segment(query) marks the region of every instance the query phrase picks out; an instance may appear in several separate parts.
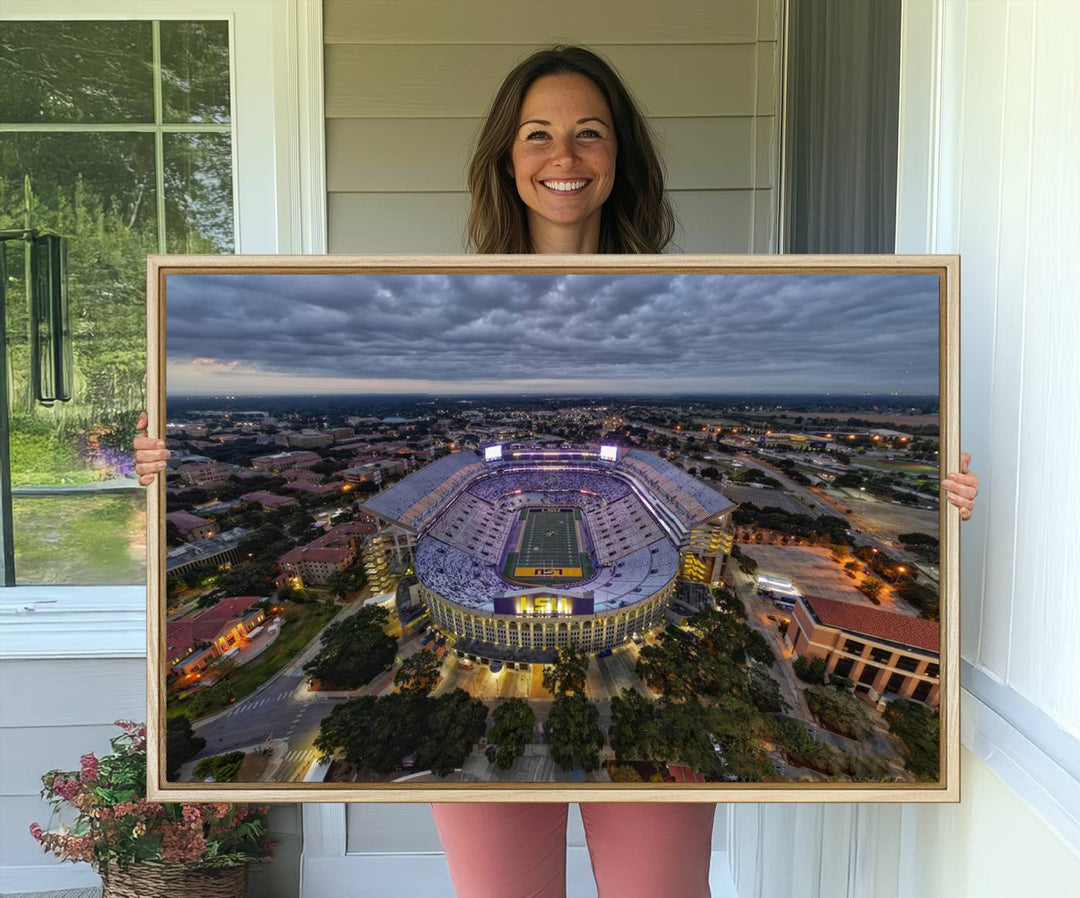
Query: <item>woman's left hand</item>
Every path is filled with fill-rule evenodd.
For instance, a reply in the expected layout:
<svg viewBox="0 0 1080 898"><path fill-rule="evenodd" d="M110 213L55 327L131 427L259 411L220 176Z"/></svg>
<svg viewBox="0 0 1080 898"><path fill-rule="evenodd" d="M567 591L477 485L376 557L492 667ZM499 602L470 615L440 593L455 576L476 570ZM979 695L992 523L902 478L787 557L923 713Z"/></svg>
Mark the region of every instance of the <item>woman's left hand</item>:
<svg viewBox="0 0 1080 898"><path fill-rule="evenodd" d="M960 511L961 519L966 521L971 517L975 499L978 493L979 478L976 474L969 472L970 453L961 453L961 471L949 473L945 479L941 480L941 487L945 490L949 502L957 507Z"/></svg>

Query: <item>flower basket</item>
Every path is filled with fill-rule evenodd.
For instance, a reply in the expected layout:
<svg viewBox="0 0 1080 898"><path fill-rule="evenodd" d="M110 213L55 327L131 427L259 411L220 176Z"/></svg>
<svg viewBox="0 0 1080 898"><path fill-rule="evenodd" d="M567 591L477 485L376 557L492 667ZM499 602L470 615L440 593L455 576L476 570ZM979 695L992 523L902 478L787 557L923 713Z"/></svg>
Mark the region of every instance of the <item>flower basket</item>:
<svg viewBox="0 0 1080 898"><path fill-rule="evenodd" d="M123 868L113 867L102 879L102 898L198 898L246 898L247 865L213 869L200 869L177 863L163 863L143 862Z"/></svg>
<svg viewBox="0 0 1080 898"><path fill-rule="evenodd" d="M90 863L102 878L103 898L245 898L248 864L269 860L274 846L268 837L266 816L269 809L229 803L162 803L146 799L146 731L143 725L124 720L116 723L124 732L110 741L115 752L100 758L91 753L82 756L80 771L52 770L42 776L42 796L53 809L53 823L61 812L71 821L48 831L36 822L30 825L31 836L49 853L61 860Z"/></svg>

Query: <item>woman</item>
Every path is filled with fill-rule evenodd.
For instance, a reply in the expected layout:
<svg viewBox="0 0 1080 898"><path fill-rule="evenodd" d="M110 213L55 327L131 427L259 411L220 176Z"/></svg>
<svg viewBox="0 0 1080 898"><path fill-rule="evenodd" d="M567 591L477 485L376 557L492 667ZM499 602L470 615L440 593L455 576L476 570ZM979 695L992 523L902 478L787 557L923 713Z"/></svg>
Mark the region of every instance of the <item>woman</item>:
<svg viewBox="0 0 1080 898"><path fill-rule="evenodd" d="M614 71L599 57L584 48L565 47L539 51L514 68L500 87L485 122L467 177L472 201L468 222L469 247L479 253L660 253L673 238L674 218L663 188L663 175L644 117ZM566 803L439 803L431 805L456 891L463 898L561 898L565 893L565 856L567 809ZM663 895L697 898L709 895L708 876L715 805L708 803L588 803L580 805L600 898L652 898ZM965 520L970 516L978 481L967 469L969 458L965 453L961 471L941 483ZM136 470L145 485L164 467L167 454L163 441L136 437Z"/></svg>

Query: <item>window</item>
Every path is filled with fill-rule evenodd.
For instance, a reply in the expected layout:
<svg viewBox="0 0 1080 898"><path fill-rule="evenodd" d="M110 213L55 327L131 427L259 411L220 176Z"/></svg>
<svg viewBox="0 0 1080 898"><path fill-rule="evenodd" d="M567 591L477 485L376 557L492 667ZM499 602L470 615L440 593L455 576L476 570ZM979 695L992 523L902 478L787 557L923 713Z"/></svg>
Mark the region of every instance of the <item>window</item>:
<svg viewBox="0 0 1080 898"><path fill-rule="evenodd" d="M870 653L870 658L877 663L885 664L889 664L893 656L893 652L891 650L879 648L873 648Z"/></svg>
<svg viewBox="0 0 1080 898"><path fill-rule="evenodd" d="M883 691L895 694L899 694L903 686L906 679L902 673L893 673L890 677Z"/></svg>
<svg viewBox="0 0 1080 898"><path fill-rule="evenodd" d="M846 639L844 643L844 652L860 657L865 647L864 644L852 639Z"/></svg>
<svg viewBox="0 0 1080 898"><path fill-rule="evenodd" d="M912 700L919 702L925 702L931 690L931 684L926 681L920 681L913 691L911 696Z"/></svg>
<svg viewBox="0 0 1080 898"><path fill-rule="evenodd" d="M840 658L837 662L834 668L833 675L840 677L849 677L854 666L854 660L850 658Z"/></svg>
<svg viewBox="0 0 1080 898"><path fill-rule="evenodd" d="M915 672L920 663L919 659L909 656L899 656L896 660L895 667L902 671Z"/></svg>
<svg viewBox="0 0 1080 898"><path fill-rule="evenodd" d="M144 495L133 480L129 447L136 416L145 403L145 254L149 252L231 252L234 247L232 143L229 29L226 21L6 21L0 41L0 122L0 231L30 228L66 236L74 389L71 401L47 406L34 401L29 391L30 354L22 240L5 240L6 280L5 326L10 374L11 470L15 578L17 583L132 584L145 580Z"/></svg>

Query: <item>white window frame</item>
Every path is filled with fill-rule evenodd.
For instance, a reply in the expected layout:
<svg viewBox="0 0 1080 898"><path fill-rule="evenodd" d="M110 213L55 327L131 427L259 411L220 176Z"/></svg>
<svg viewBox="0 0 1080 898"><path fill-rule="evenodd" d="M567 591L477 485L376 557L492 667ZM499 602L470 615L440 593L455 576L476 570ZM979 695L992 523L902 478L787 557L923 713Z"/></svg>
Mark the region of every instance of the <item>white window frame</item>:
<svg viewBox="0 0 1080 898"><path fill-rule="evenodd" d="M241 253L326 253L326 210L323 87L322 0L53 0L5 0L0 7L0 21L121 20L224 20L229 23L236 252ZM146 590L144 586L99 586L27 585L0 589L0 658L144 657L146 653Z"/></svg>

